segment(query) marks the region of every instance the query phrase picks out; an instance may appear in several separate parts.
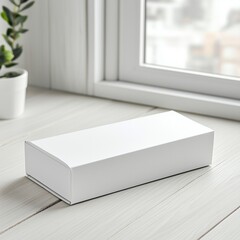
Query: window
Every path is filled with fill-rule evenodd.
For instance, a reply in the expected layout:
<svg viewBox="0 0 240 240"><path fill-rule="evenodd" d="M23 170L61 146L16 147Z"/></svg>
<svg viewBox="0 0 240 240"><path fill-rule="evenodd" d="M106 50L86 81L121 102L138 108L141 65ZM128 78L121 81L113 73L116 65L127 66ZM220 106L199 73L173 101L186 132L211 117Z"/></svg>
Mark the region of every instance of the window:
<svg viewBox="0 0 240 240"><path fill-rule="evenodd" d="M145 7L146 17L145 40L146 38L145 49L145 57L144 62L147 64L170 67L208 73L232 76L240 76L240 1L212 0L157 0L146 0Z"/></svg>
<svg viewBox="0 0 240 240"><path fill-rule="evenodd" d="M120 0L120 79L150 85L174 89L226 97L240 99L240 83L239 79L240 55L240 27L238 23L238 11L240 11L240 2L235 1L217 0L203 0L194 2L194 8L197 13L193 12L192 5L195 0L148 0L144 1L134 0L130 1L124 0ZM216 3L218 6L216 11Z"/></svg>
<svg viewBox="0 0 240 240"><path fill-rule="evenodd" d="M89 93L98 96L168 108L236 119L240 119L240 79L239 44L240 28L238 24L239 17L240 2L233 0L144 0L89 0L89 14L88 22L89 26L89 82Z"/></svg>

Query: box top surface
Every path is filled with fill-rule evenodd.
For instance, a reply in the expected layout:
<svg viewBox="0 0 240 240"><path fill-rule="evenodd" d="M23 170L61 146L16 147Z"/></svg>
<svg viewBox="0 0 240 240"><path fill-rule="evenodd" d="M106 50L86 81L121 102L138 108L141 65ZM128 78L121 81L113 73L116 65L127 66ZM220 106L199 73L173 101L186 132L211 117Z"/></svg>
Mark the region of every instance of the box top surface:
<svg viewBox="0 0 240 240"><path fill-rule="evenodd" d="M70 133L43 139L29 142L32 146L45 152L64 164L72 168L83 165L121 155L140 150L183 139L214 131L181 115L173 111L168 111L170 112L161 113L139 118L88 129Z"/></svg>

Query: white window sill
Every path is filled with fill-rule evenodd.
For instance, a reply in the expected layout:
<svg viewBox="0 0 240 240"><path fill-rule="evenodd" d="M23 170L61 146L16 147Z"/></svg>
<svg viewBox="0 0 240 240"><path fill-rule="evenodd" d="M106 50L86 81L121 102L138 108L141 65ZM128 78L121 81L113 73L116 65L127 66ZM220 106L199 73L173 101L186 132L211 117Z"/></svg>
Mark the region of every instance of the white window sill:
<svg viewBox="0 0 240 240"><path fill-rule="evenodd" d="M93 95L100 97L124 101L159 107L164 108L196 113L206 115L236 120L240 120L240 101L238 100L231 99L213 96L187 92L142 85L120 81L98 81L94 85Z"/></svg>

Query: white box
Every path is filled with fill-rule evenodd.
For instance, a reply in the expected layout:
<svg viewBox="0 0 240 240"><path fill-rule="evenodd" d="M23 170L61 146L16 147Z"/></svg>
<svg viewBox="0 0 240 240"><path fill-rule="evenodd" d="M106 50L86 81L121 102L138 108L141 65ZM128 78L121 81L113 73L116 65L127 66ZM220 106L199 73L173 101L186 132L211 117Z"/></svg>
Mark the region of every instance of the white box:
<svg viewBox="0 0 240 240"><path fill-rule="evenodd" d="M211 164L212 156L214 132L210 129L195 122L171 110L170 112L162 113L89 129L30 142L26 142L25 146L26 160L26 172L28 177L43 187L69 204L73 204L145 183L194 169L206 166Z"/></svg>

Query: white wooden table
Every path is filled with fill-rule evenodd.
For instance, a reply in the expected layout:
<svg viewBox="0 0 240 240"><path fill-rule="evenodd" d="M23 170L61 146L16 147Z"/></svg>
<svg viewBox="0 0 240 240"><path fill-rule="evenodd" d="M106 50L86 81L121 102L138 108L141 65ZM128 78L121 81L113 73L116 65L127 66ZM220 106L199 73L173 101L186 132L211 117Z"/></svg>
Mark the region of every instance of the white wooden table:
<svg viewBox="0 0 240 240"><path fill-rule="evenodd" d="M5 121L0 121L0 239L19 239L23 240L32 239L98 239L134 239L138 240L145 239L177 240L198 239L224 239L231 240L240 238L240 123L233 121L183 113L187 116L215 130L214 161L212 166L161 180L75 205L69 206L26 178L24 168L24 141L45 137L105 124L115 122L164 111L156 108L125 103L34 88L29 88L25 113L20 119Z"/></svg>

